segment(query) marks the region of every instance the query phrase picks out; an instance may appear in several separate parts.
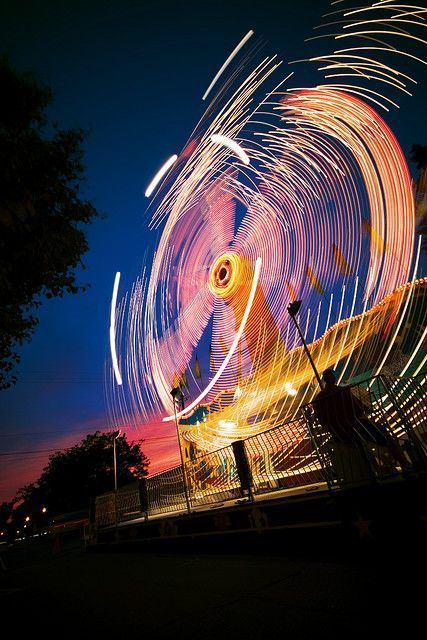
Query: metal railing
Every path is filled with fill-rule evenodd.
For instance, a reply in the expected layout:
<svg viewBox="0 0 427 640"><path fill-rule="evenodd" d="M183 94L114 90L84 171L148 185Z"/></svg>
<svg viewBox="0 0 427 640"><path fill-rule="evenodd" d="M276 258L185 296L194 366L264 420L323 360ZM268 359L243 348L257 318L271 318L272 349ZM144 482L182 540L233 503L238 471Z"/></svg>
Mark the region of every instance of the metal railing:
<svg viewBox="0 0 427 640"><path fill-rule="evenodd" d="M392 378L377 376L361 384L338 389L336 394L322 399L321 395L313 402L302 408L300 417L244 440L243 449L248 465L252 496L324 483L331 489L384 480L404 472L427 470L427 390L424 377L412 378ZM96 498L95 526L104 527L132 519L186 510L182 468L178 466L149 477L142 484L135 483ZM190 505L194 509L239 498L243 495L241 463L230 445L219 450L202 454L185 463L184 467Z"/></svg>
<svg viewBox="0 0 427 640"><path fill-rule="evenodd" d="M197 457L193 460L186 463L186 476L189 488L190 499L192 506L198 506L206 504L211 504L241 497L241 489L237 471L237 467L232 447L228 446L219 450L207 453Z"/></svg>
<svg viewBox="0 0 427 640"><path fill-rule="evenodd" d="M365 383L342 388L332 395L317 398L314 402L304 407L303 411L327 481L330 487L340 487L381 480L406 472L427 469L427 455L426 443L427 419L425 382L416 379L378 376Z"/></svg>
<svg viewBox="0 0 427 640"><path fill-rule="evenodd" d="M151 476L146 480L147 486L147 499L148 507L147 511L148 515L152 515L156 514L182 510L186 508L186 504L182 471L181 465Z"/></svg>
<svg viewBox="0 0 427 640"><path fill-rule="evenodd" d="M293 420L251 437L244 441L251 468L254 489L254 493L259 494L277 490L294 488L324 481L322 469L317 453L313 447L308 428L304 418Z"/></svg>

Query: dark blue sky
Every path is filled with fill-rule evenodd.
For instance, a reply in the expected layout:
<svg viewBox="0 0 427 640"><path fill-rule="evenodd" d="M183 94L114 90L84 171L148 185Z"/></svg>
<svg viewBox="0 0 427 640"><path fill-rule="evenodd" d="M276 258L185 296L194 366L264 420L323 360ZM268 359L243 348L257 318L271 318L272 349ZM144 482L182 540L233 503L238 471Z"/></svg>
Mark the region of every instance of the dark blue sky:
<svg viewBox="0 0 427 640"><path fill-rule="evenodd" d="M56 97L50 115L63 127L81 126L92 130L86 144L87 194L103 215L87 229L90 249L84 260L87 267L80 280L91 284L87 293L45 302L39 312L40 324L31 343L23 347L17 387L0 394L0 448L1 452L53 448L59 440L54 433L71 434L71 440L106 424L102 376L107 345L110 298L115 271L122 271L121 292L129 287L139 272L145 247L155 241L146 229L144 189L155 171L171 153L180 152L205 106L200 98L220 65L244 34L252 28L267 41L266 53L276 52L286 60L306 57L309 50L304 42L330 5L323 0L302 0L291 5L283 0L180 1L159 3L120 1L21 1L2 3L0 14L0 47L20 70L33 70L43 82L51 86ZM388 117L407 155L412 142L427 142L424 136L426 84L417 88L415 98L401 100L402 109ZM32 469L41 469L47 456L10 457L7 472L0 481L0 499L12 496L15 489L37 476ZM298 68L301 85L316 83L315 69ZM418 67L418 79L423 80L424 69Z"/></svg>

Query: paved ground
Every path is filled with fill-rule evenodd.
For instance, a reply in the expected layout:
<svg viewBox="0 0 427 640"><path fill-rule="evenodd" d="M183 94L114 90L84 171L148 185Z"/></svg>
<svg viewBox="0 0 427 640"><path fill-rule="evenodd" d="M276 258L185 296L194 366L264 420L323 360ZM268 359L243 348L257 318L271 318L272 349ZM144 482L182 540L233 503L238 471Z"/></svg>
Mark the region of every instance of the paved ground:
<svg viewBox="0 0 427 640"><path fill-rule="evenodd" d="M10 619L22 638L26 631L34 635L39 628L47 638L80 634L104 637L120 637L131 631L134 637L187 637L195 639L244 638L281 638L291 634L293 638L306 638L313 633L318 638L366 636L376 631L381 639L390 630L395 632L387 637L396 637L400 626L407 635L423 615L425 554L409 548L394 552L360 550L319 554L302 550L293 553L271 549L251 553L211 549L192 553L190 549L145 552L141 551L87 554L83 552L79 541L61 539L59 549L48 540L17 545L12 548L0 547L0 551L6 570L0 565L0 605L3 621Z"/></svg>

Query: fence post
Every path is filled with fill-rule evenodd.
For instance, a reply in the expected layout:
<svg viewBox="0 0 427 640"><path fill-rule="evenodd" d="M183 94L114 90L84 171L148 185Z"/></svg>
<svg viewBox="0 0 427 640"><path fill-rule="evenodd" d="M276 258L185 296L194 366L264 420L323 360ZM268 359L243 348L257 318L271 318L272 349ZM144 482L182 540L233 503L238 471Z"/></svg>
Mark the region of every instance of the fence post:
<svg viewBox="0 0 427 640"><path fill-rule="evenodd" d="M244 494L244 490L248 491L249 499L253 502L252 480L252 476L250 467L245 448L245 444L244 440L240 440L232 442L232 447L235 460L243 498Z"/></svg>
<svg viewBox="0 0 427 640"><path fill-rule="evenodd" d="M140 478L138 484L139 495L140 505L140 511L145 514L145 518L148 519L148 496L147 483L146 478Z"/></svg>

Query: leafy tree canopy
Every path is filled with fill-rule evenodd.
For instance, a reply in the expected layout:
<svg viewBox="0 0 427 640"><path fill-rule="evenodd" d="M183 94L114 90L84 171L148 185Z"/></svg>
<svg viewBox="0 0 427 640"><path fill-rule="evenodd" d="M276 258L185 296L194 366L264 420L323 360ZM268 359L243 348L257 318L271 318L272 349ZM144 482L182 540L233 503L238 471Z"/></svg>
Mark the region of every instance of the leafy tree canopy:
<svg viewBox="0 0 427 640"><path fill-rule="evenodd" d="M49 125L46 110L52 100L51 91L39 83L33 75L17 73L6 59L0 57L0 199L0 339L0 389L8 387L17 380L12 369L20 359L16 351L17 346L31 339L37 320L33 313L44 297L50 298L86 289L76 282L76 268L82 267L81 258L88 248L82 225L90 222L97 212L93 205L82 197L80 191L84 176L82 144L86 135L82 129L61 130L55 125Z"/></svg>
<svg viewBox="0 0 427 640"><path fill-rule="evenodd" d="M102 433L98 431L93 434L87 435L81 442L70 448L50 456L48 464L37 481L20 489L15 500L20 503L15 512L14 519L19 521L19 514L30 514L34 517L39 515L43 507L47 508L50 515L87 509L91 498L114 489L113 433ZM140 446L144 440L128 442L125 434L116 439L117 478L119 487L147 475L149 460L141 450Z"/></svg>

